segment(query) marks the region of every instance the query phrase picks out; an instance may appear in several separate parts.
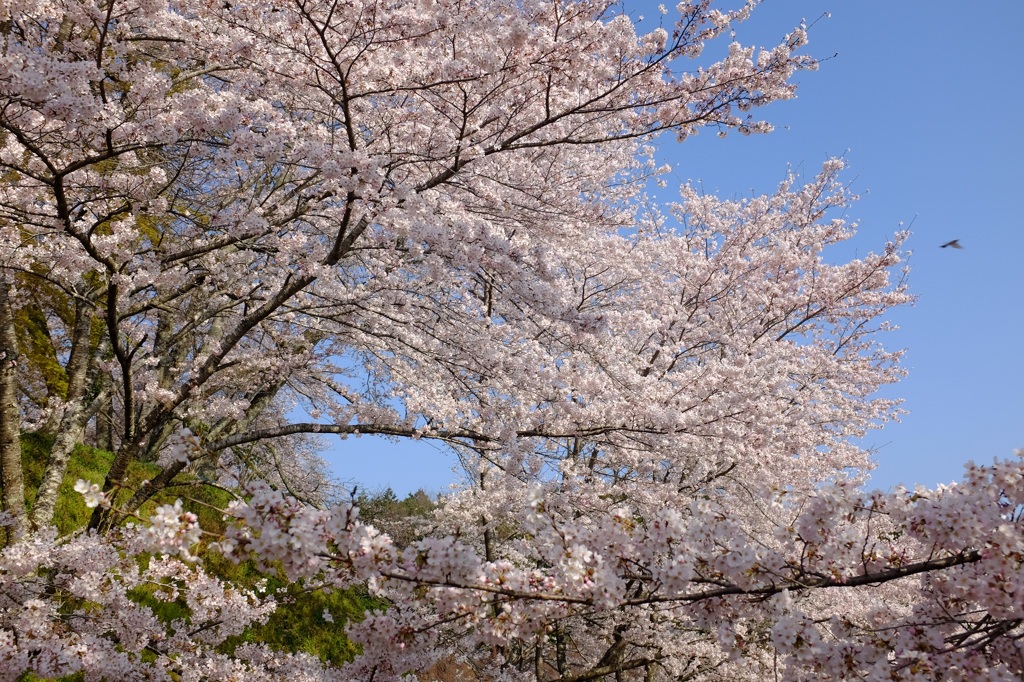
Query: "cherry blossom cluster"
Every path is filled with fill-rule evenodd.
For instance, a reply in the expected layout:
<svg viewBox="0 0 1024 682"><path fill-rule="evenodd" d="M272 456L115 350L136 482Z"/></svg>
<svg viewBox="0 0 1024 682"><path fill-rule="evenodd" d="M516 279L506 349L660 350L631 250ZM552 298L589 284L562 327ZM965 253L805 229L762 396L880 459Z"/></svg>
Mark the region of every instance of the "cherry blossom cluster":
<svg viewBox="0 0 1024 682"><path fill-rule="evenodd" d="M0 681L21 680L29 673L45 679L84 674L86 679L193 680L229 680L233 679L286 680L293 671L305 671L306 679L322 679L319 661L280 653L271 655L257 647L244 647L231 657L218 653L217 646L228 637L242 633L249 624L264 622L276 606L272 597L231 585L172 555L185 555L196 538L179 534L172 540L165 532L168 526L187 525L192 521L180 513L180 504L162 509L147 528L129 528L115 536L102 536L91 533L60 539L51 531L36 533L0 551ZM145 600L178 604L188 616L170 619L159 617Z"/></svg>
<svg viewBox="0 0 1024 682"><path fill-rule="evenodd" d="M782 679L933 679L941 672L956 679L1013 680L1021 674L1020 636L1024 619L1024 485L1024 464L1019 459L969 466L960 485L867 493L842 482L802 495L779 489L762 500L765 515L778 520L762 532L750 533L728 495L642 514L635 504L617 503L567 519L549 503L559 492L549 485L531 485L530 502L518 518L522 560L488 560L457 537L427 537L403 549L359 519L358 509L346 504L320 511L260 484L229 511L235 522L218 549L236 558L252 556L295 577L316 578L330 588L365 582L393 606L347 628L365 652L355 662L332 672L314 660L245 646L229 657L216 653L216 645L272 612L273 599L227 585L173 555L187 555L195 543L194 518L177 504L162 507L146 528L128 528L117 537L84 534L60 541L52 534L36 534L0 553L4 679L16 679L26 671L55 677L76 672L157 679L173 673L184 678L229 679L242 673L271 681L295 674L307 679L399 679L446 656L487 656L476 664L511 668L515 652L568 632L579 647L630 642L611 663L676 675L705 668L752 680L772 671ZM190 618L163 623L139 598L142 589L154 599L185 604ZM581 624L602 622L620 637L610 643Z"/></svg>
<svg viewBox="0 0 1024 682"><path fill-rule="evenodd" d="M840 483L803 495L777 490L761 504L775 522L759 533L749 531L728 496L640 515L632 505L610 505L600 512L568 519L548 508L547 500L558 492L539 484L532 487L530 506L519 517L523 560L488 560L457 538L427 538L402 550L359 520L357 511L346 504L328 512L300 507L268 488L254 489L250 503L237 505L232 512L244 524L231 532L235 550L281 563L291 576L329 576L338 586L365 580L396 606L350 632L368 654L359 664L401 675L373 651L436 651L439 631L456 631L464 653L479 645L510 651L526 647L575 621L616 622L648 663L671 673L692 665L696 641L707 645L706 665L734 667L742 679L756 679L772 666L786 679L932 679L942 669L961 679L1016 679L1022 672L1019 639L1024 618L1023 462L1015 460L968 468L961 484L929 490L862 493L856 486ZM572 633L577 646L586 641L586 627ZM880 590L885 599L868 596Z"/></svg>

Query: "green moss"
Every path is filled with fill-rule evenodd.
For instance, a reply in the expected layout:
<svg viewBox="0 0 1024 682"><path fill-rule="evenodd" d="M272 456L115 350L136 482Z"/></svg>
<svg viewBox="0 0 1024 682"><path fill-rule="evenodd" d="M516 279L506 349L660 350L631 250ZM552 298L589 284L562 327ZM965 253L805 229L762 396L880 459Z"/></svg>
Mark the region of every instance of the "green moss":
<svg viewBox="0 0 1024 682"><path fill-rule="evenodd" d="M36 370L42 378L46 386L48 395L64 398L67 392L68 380L66 372L58 357L43 308L36 303L32 302L19 308L15 314L15 325L18 336L18 342L24 361ZM33 291L37 295L42 293L45 297L48 293L43 286L43 291Z"/></svg>
<svg viewBox="0 0 1024 682"><path fill-rule="evenodd" d="M30 505L34 502L37 490L41 480L46 461L53 443L53 436L36 433L21 433L21 441L23 472L27 501Z"/></svg>

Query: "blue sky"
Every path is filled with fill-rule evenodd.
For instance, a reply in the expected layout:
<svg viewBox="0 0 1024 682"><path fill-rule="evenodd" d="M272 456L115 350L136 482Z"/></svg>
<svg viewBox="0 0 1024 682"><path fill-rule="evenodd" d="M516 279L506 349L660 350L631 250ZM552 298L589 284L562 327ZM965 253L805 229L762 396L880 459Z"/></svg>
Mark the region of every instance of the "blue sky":
<svg viewBox="0 0 1024 682"><path fill-rule="evenodd" d="M870 435L864 443L878 450L873 486L887 488L898 483L933 485L957 479L966 460L985 463L1024 447L1024 267L1024 222L1018 212L1024 193L1024 129L1015 119L1024 108L1024 2L1009 0L906 2L872 0L766 0L749 21L736 29L740 43L770 46L804 18L811 23L827 10L831 15L811 27L809 53L825 60L819 71L800 74L798 98L760 110L778 129L766 136L717 138L710 130L680 145L668 137L661 139L662 155L677 168L671 181L700 180L706 189L726 196L770 192L790 168L812 174L827 157L843 155L850 166L846 177L862 198L847 214L862 226L852 246L861 252L880 249L901 223L912 224L910 285L918 303L890 316L901 330L889 335L887 345L906 349L907 378L885 394L905 399L903 420ZM337 475L372 490L390 485L400 495L417 489L444 490L454 477L455 458L425 443L396 444L367 437L333 442L325 454ZM628 12L657 18L656 4L625 2ZM964 250L940 249L939 244L959 238Z"/></svg>

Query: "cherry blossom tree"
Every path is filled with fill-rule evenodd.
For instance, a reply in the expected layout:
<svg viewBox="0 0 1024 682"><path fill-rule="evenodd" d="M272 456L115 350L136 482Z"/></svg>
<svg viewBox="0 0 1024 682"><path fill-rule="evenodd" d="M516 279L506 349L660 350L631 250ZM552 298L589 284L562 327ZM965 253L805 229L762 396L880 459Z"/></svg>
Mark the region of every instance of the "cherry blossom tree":
<svg viewBox="0 0 1024 682"><path fill-rule="evenodd" d="M801 26L764 51L732 43L720 61L702 57L703 47L752 14L756 2L719 10L709 2L682 2L663 26L643 34L622 9L605 2L431 2L23 0L0 3L0 307L3 501L13 542L0 555L2 675L225 679L395 679L457 657L484 679L935 679L1017 679L1021 672L1020 462L972 468L960 487L870 495L859 488L872 462L856 438L897 415L898 404L875 393L900 378L899 354L880 345L887 310L909 301L900 270L902 233L864 258L834 264L831 248L856 232L841 216L853 199L832 160L814 177L788 177L768 196L724 200L684 186L678 203L652 207L645 188L659 176L652 142L663 131L682 140L708 127L748 134L771 130L752 110L794 94L793 73L814 67ZM121 524L191 467L220 470L247 492L229 512L237 523L210 550L333 589L364 583L392 606L347 629L364 654L341 670L257 646L226 648L225 639L267 616L273 599L209 576L191 563L200 531L181 506L164 505L145 527ZM459 452L474 480L440 506L424 539L399 548L345 504L332 505L308 453L316 433L438 440ZM46 531L74 444L103 418L116 425L115 458L103 486L79 486L96 511L87 533L62 541ZM17 449L18 429L47 429L57 435L35 504L25 509ZM137 459L158 462L160 474L118 499L128 466ZM138 596L146 584L190 615L168 623ZM44 364L24 357L29 330L47 341Z"/></svg>
<svg viewBox="0 0 1024 682"><path fill-rule="evenodd" d="M335 429L413 435L420 419L440 425L461 410L469 385L442 399L394 375L406 366L434 362L456 387L496 318L512 315L496 297L508 290L508 304L579 325L585 316L564 298L569 292L547 254L634 222L628 203L653 171L644 141L665 128L684 136L707 124L760 131L768 126L738 111L793 94L788 76L814 62L793 52L806 40L799 28L778 47L758 54L735 45L726 59L688 74L675 65L751 10L723 14L702 4L686 6L677 28L637 37L632 22L597 3L538 6L512 12L499 7L336 6L310 3L268 11L266 5L58 4L42 2L8 9L3 162L9 179L2 202L9 231L5 271L24 280L42 279L81 303L62 331L72 348L85 347L84 332L102 325L103 347L92 354L92 375L112 374L120 417L117 457L105 487L116 486L132 459L156 459L168 438L183 429L199 432L209 453L315 428L281 422L295 402L334 421ZM70 387L63 395L35 402L65 419L58 433L75 435L101 403ZM60 476L73 436L54 451L44 494ZM152 493L168 483L185 463L178 458L148 489ZM29 417L53 424L61 420L30 405ZM484 43L465 39L486 29L496 37ZM543 350L523 360L523 366L543 365ZM518 325L505 324L500 331L522 336ZM72 357L58 352L72 376Z"/></svg>

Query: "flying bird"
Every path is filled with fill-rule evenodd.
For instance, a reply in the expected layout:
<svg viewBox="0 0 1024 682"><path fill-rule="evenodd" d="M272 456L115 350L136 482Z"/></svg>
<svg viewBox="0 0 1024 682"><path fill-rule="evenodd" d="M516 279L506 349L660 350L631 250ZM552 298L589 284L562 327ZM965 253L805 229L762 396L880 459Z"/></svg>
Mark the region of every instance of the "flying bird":
<svg viewBox="0 0 1024 682"><path fill-rule="evenodd" d="M954 239L944 244L942 244L940 248L952 247L958 249L963 249L964 247L960 245L958 239Z"/></svg>

